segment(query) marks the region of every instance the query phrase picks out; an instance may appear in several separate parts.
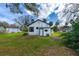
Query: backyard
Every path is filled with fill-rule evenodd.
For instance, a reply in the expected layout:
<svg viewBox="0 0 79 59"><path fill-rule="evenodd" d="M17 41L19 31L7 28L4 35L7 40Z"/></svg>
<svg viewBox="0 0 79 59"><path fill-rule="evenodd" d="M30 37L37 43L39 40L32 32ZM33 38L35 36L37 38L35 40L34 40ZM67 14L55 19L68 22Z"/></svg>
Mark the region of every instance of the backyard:
<svg viewBox="0 0 79 59"><path fill-rule="evenodd" d="M54 56L55 54L55 56L59 55L57 56L62 55L66 55L64 56L71 55L77 55L76 52L71 49L68 48L63 45L65 44L62 44L61 40L56 40L52 37L59 37L60 33L53 33L52 36L48 37L34 36L29 36L27 35L23 36L23 33L10 33L8 34L0 34L0 55L2 55L9 56L7 55L15 56L13 55L17 56L15 55L20 56L27 56L25 55L30 56L34 55L33 56L35 55L40 56L38 55L44 56L42 55L47 56L49 55L52 56L50 55Z"/></svg>

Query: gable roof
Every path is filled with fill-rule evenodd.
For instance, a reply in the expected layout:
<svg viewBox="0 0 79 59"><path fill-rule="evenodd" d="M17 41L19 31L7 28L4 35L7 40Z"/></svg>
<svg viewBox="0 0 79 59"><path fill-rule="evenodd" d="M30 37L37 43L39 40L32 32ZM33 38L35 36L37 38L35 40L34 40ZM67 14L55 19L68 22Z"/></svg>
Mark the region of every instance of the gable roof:
<svg viewBox="0 0 79 59"><path fill-rule="evenodd" d="M45 23L50 26L49 24L41 20L37 20L33 22L28 25L29 26L34 23L38 21L40 21L44 23Z"/></svg>

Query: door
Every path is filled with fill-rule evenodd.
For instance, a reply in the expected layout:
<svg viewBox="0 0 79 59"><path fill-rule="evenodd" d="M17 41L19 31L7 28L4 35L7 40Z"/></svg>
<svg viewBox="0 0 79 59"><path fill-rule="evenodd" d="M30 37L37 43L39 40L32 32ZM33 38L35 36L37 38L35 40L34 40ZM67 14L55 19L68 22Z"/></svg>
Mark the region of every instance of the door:
<svg viewBox="0 0 79 59"><path fill-rule="evenodd" d="M40 29L39 31L39 35L42 36L43 36L43 29Z"/></svg>

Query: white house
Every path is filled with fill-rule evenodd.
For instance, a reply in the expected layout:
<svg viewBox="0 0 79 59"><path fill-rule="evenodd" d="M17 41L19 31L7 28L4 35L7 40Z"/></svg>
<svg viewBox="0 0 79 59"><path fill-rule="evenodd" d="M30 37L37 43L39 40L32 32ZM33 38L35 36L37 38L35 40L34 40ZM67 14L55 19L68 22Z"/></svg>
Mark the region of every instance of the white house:
<svg viewBox="0 0 79 59"><path fill-rule="evenodd" d="M19 27L15 25L17 24L10 24L6 29L7 33L12 33L21 32L19 28L17 28Z"/></svg>
<svg viewBox="0 0 79 59"><path fill-rule="evenodd" d="M28 25L28 33L29 35L33 35L46 36L50 36L52 32L50 31L52 31L50 25L47 23L41 20L37 20L32 23Z"/></svg>

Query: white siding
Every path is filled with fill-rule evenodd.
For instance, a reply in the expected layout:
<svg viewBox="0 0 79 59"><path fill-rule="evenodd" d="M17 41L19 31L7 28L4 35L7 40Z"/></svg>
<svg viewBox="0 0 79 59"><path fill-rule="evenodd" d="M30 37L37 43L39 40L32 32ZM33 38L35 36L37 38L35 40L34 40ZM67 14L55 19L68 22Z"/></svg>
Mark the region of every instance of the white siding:
<svg viewBox="0 0 79 59"><path fill-rule="evenodd" d="M31 27L34 27L34 32L28 32L29 35L39 35L39 29L36 29L36 27L47 27L43 29L44 35L42 36L46 36L48 33L50 35L51 34L51 30L49 25L45 23L40 21L36 21L36 22L30 25L29 24L28 30L30 26ZM45 32L45 30L46 29L49 31Z"/></svg>
<svg viewBox="0 0 79 59"><path fill-rule="evenodd" d="M51 29L49 28L45 28L44 30L44 36L48 35L47 34L51 35ZM48 30L47 33L45 30Z"/></svg>

